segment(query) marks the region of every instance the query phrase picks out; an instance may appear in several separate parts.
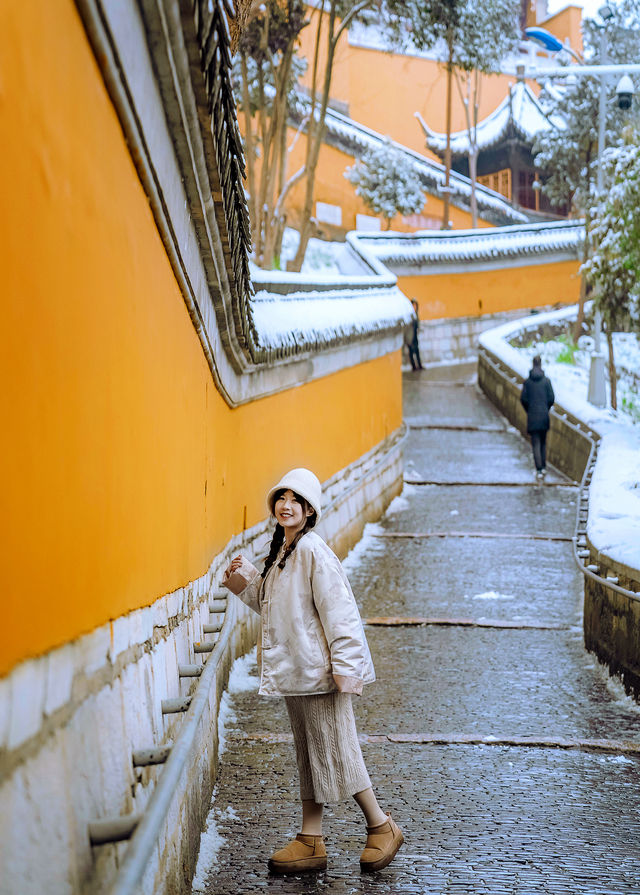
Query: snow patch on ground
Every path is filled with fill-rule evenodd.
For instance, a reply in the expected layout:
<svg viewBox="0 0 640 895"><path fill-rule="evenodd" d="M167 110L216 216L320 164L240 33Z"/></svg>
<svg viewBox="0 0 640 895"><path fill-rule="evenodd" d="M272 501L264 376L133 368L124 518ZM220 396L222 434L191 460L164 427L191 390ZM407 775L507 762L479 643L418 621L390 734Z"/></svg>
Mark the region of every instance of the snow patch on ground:
<svg viewBox="0 0 640 895"><path fill-rule="evenodd" d="M473 601L480 600L507 601L515 599L513 595L508 595L493 591L490 591L470 596Z"/></svg>
<svg viewBox="0 0 640 895"><path fill-rule="evenodd" d="M406 478L411 479L418 482L424 479L424 477L420 469L416 467L412 460L408 460L405 467L405 474Z"/></svg>
<svg viewBox="0 0 640 895"><path fill-rule="evenodd" d="M589 514L587 533L589 539L598 550L622 563L640 570L640 437L634 432L621 428L615 434L611 433L602 439L590 491Z"/></svg>
<svg viewBox="0 0 640 895"><path fill-rule="evenodd" d="M303 273L313 273L321 271L325 273L339 274L343 272L340 262L345 253L345 243L324 241L316 238L311 238L308 243L301 271ZM286 270L286 263L294 258L299 242L299 233L291 228L286 228L283 239L281 258L281 268Z"/></svg>
<svg viewBox="0 0 640 895"><path fill-rule="evenodd" d="M226 750L226 728L235 722L237 718L231 704L229 693L226 690L221 697L218 719L218 754L220 755Z"/></svg>
<svg viewBox="0 0 640 895"><path fill-rule="evenodd" d="M618 705L640 717L640 704L630 695L626 691L623 683L619 676L613 675L607 665L601 662L594 656L594 661L588 667L595 671L611 697Z"/></svg>
<svg viewBox="0 0 640 895"><path fill-rule="evenodd" d="M368 523L365 527L361 538L350 551L342 562L343 567L347 575L356 569L361 560L365 555L369 556L384 552L386 547L383 539L376 536L380 531L380 526L376 523Z"/></svg>
<svg viewBox="0 0 640 895"><path fill-rule="evenodd" d="M253 690L257 690L259 683L257 672L257 647L254 647L250 652L234 661L230 674L227 688L229 693L234 694Z"/></svg>
<svg viewBox="0 0 640 895"><path fill-rule="evenodd" d="M195 873L192 883L192 892L206 892L208 878L211 871L217 862L217 857L226 840L218 831L217 821L222 821L232 819L239 819L234 807L230 805L222 811L214 807L208 815L203 833L201 834L199 855Z"/></svg>
<svg viewBox="0 0 640 895"><path fill-rule="evenodd" d="M387 509L386 515L391 515L408 510L411 506L409 501L405 495L404 489L403 492L392 500Z"/></svg>
<svg viewBox="0 0 640 895"><path fill-rule="evenodd" d="M242 692L257 690L258 685L257 666L257 649L255 646L250 652L234 661L231 669L227 688L221 698L218 720L218 758L222 755L226 748L228 730L237 720L232 701L232 696ZM218 853L227 840L219 833L217 824L219 821L239 818L231 804L221 811L216 805L217 788L213 791L211 805L200 840L200 844L196 869L192 884L192 892L206 892L208 878L217 861Z"/></svg>

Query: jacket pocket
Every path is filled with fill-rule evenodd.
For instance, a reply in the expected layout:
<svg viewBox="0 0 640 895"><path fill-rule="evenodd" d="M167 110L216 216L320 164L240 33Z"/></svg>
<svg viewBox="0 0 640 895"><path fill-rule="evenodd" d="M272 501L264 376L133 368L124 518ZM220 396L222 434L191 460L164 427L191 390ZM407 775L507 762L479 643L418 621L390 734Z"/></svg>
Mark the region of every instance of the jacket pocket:
<svg viewBox="0 0 640 895"><path fill-rule="evenodd" d="M322 635L316 634L315 637L318 647L320 655L324 664L325 670L330 671L332 666L330 652L325 639Z"/></svg>

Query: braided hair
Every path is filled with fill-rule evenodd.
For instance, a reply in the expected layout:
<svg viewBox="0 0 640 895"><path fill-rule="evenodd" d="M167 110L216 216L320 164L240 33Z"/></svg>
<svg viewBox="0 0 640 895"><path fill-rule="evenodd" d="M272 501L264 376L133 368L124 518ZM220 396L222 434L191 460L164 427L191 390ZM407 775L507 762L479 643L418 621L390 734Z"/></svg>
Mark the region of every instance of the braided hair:
<svg viewBox="0 0 640 895"><path fill-rule="evenodd" d="M268 572L275 562L285 538L284 528L278 523L276 524L269 551L261 576L264 581ZM306 516L304 525L301 530L297 533L291 543L286 548L282 557L278 563L278 568L283 569L287 559L294 550L297 544L304 534L313 528L316 523L317 515L314 510L311 515ZM312 507L307 500L294 492L295 498L301 505L305 514ZM283 494L285 489L274 495L274 506L276 501Z"/></svg>

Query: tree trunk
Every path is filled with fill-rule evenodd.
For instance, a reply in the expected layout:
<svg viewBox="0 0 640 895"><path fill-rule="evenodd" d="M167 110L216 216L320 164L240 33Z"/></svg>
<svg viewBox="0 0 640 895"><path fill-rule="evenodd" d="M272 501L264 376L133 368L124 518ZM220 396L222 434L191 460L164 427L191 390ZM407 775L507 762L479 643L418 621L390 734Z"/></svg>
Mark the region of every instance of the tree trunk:
<svg viewBox="0 0 640 895"><path fill-rule="evenodd" d="M478 153L477 146L472 145L469 157L469 175L471 183L471 190L470 207L472 222L472 228L477 228L478 224L477 199L476 190L477 168L477 163Z"/></svg>
<svg viewBox="0 0 640 895"><path fill-rule="evenodd" d="M474 72L474 87L471 86L471 72L466 72L466 96L463 90L460 73L456 71L455 76L460 98L465 114L465 118L469 143L468 163L469 167L469 178L471 183L470 204L470 210L473 228L477 228L477 196L476 192L477 164L478 155L477 140L478 97L479 87L478 72ZM472 110L472 98L473 100L473 113Z"/></svg>
<svg viewBox="0 0 640 895"><path fill-rule="evenodd" d="M582 330L584 322L584 306L587 294L587 289L586 276L582 272L581 277L579 297L577 316L573 332L573 341L577 344L579 339L582 334Z"/></svg>
<svg viewBox="0 0 640 895"><path fill-rule="evenodd" d="M268 165L268 169L263 200L264 217L263 224L265 231L263 241L263 252L262 265L267 269L271 269L273 265L277 230L274 219L274 210L276 202L276 194L277 185L280 179L279 165L282 160L280 150L282 141L281 132L287 128L287 99L284 87L288 79L288 70L291 61L287 50L283 55L283 59L278 75L279 88L277 92L278 101L274 103L270 131L270 155L264 159Z"/></svg>
<svg viewBox="0 0 640 895"><path fill-rule="evenodd" d="M451 160L451 127L452 105L452 87L453 67L451 62L453 53L453 32L450 28L447 37L448 51L447 74L446 103L446 138L445 161L445 181L444 192L442 229L446 230L449 229L450 202L450 182Z"/></svg>
<svg viewBox="0 0 640 895"><path fill-rule="evenodd" d="M582 333L582 329L584 321L584 305L588 294L586 275L582 271L581 278L577 317L573 332L574 342L577 343ZM583 265L588 259L589 255L589 229L590 221L588 211L585 217L585 237L582 254L582 261Z"/></svg>
<svg viewBox="0 0 640 895"><path fill-rule="evenodd" d="M336 47L336 38L341 32L336 36L334 32L336 15L335 10L336 3L332 0L329 13L327 41L327 56L324 76L322 98L318 115L315 114L315 78L312 84L312 112L307 130L306 181L305 198L301 216L300 238L295 256L291 263L291 269L299 272L301 268L312 231L312 222L311 222L317 165L324 137L326 112L329 98L332 75L333 60ZM317 42L320 43L320 27L317 34Z"/></svg>
<svg viewBox="0 0 640 895"><path fill-rule="evenodd" d="M477 229L478 223L477 198L477 165L479 152L477 142L477 130L479 110L480 90L480 72L476 69L473 76L473 118L470 133L470 146L471 150L470 161L471 197L471 205L472 227ZM469 100L471 103L471 88L469 91Z"/></svg>
<svg viewBox="0 0 640 895"><path fill-rule="evenodd" d="M251 117L249 91L247 58L245 53L241 53L242 90L243 96L245 127L245 148L246 152L250 223L253 232L257 224L255 184L255 149Z"/></svg>
<svg viewBox="0 0 640 895"><path fill-rule="evenodd" d="M609 355L609 361L610 395L612 409L617 410L617 378L614 353L613 336L611 325L607 322L606 333Z"/></svg>

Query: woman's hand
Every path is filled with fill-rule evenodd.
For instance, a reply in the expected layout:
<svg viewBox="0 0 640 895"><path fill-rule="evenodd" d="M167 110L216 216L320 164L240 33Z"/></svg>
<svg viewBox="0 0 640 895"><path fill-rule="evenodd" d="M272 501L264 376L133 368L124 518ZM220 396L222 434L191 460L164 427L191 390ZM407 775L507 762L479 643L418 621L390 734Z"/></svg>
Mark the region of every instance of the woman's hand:
<svg viewBox="0 0 640 895"><path fill-rule="evenodd" d="M223 575L221 585L230 590L236 595L240 595L251 582L260 574L254 565L241 554L233 558ZM259 611L258 607L255 611Z"/></svg>
<svg viewBox="0 0 640 895"><path fill-rule="evenodd" d="M226 570L227 574L231 574L232 572L237 571L240 567L242 563L243 559L243 555L239 555L234 557Z"/></svg>

